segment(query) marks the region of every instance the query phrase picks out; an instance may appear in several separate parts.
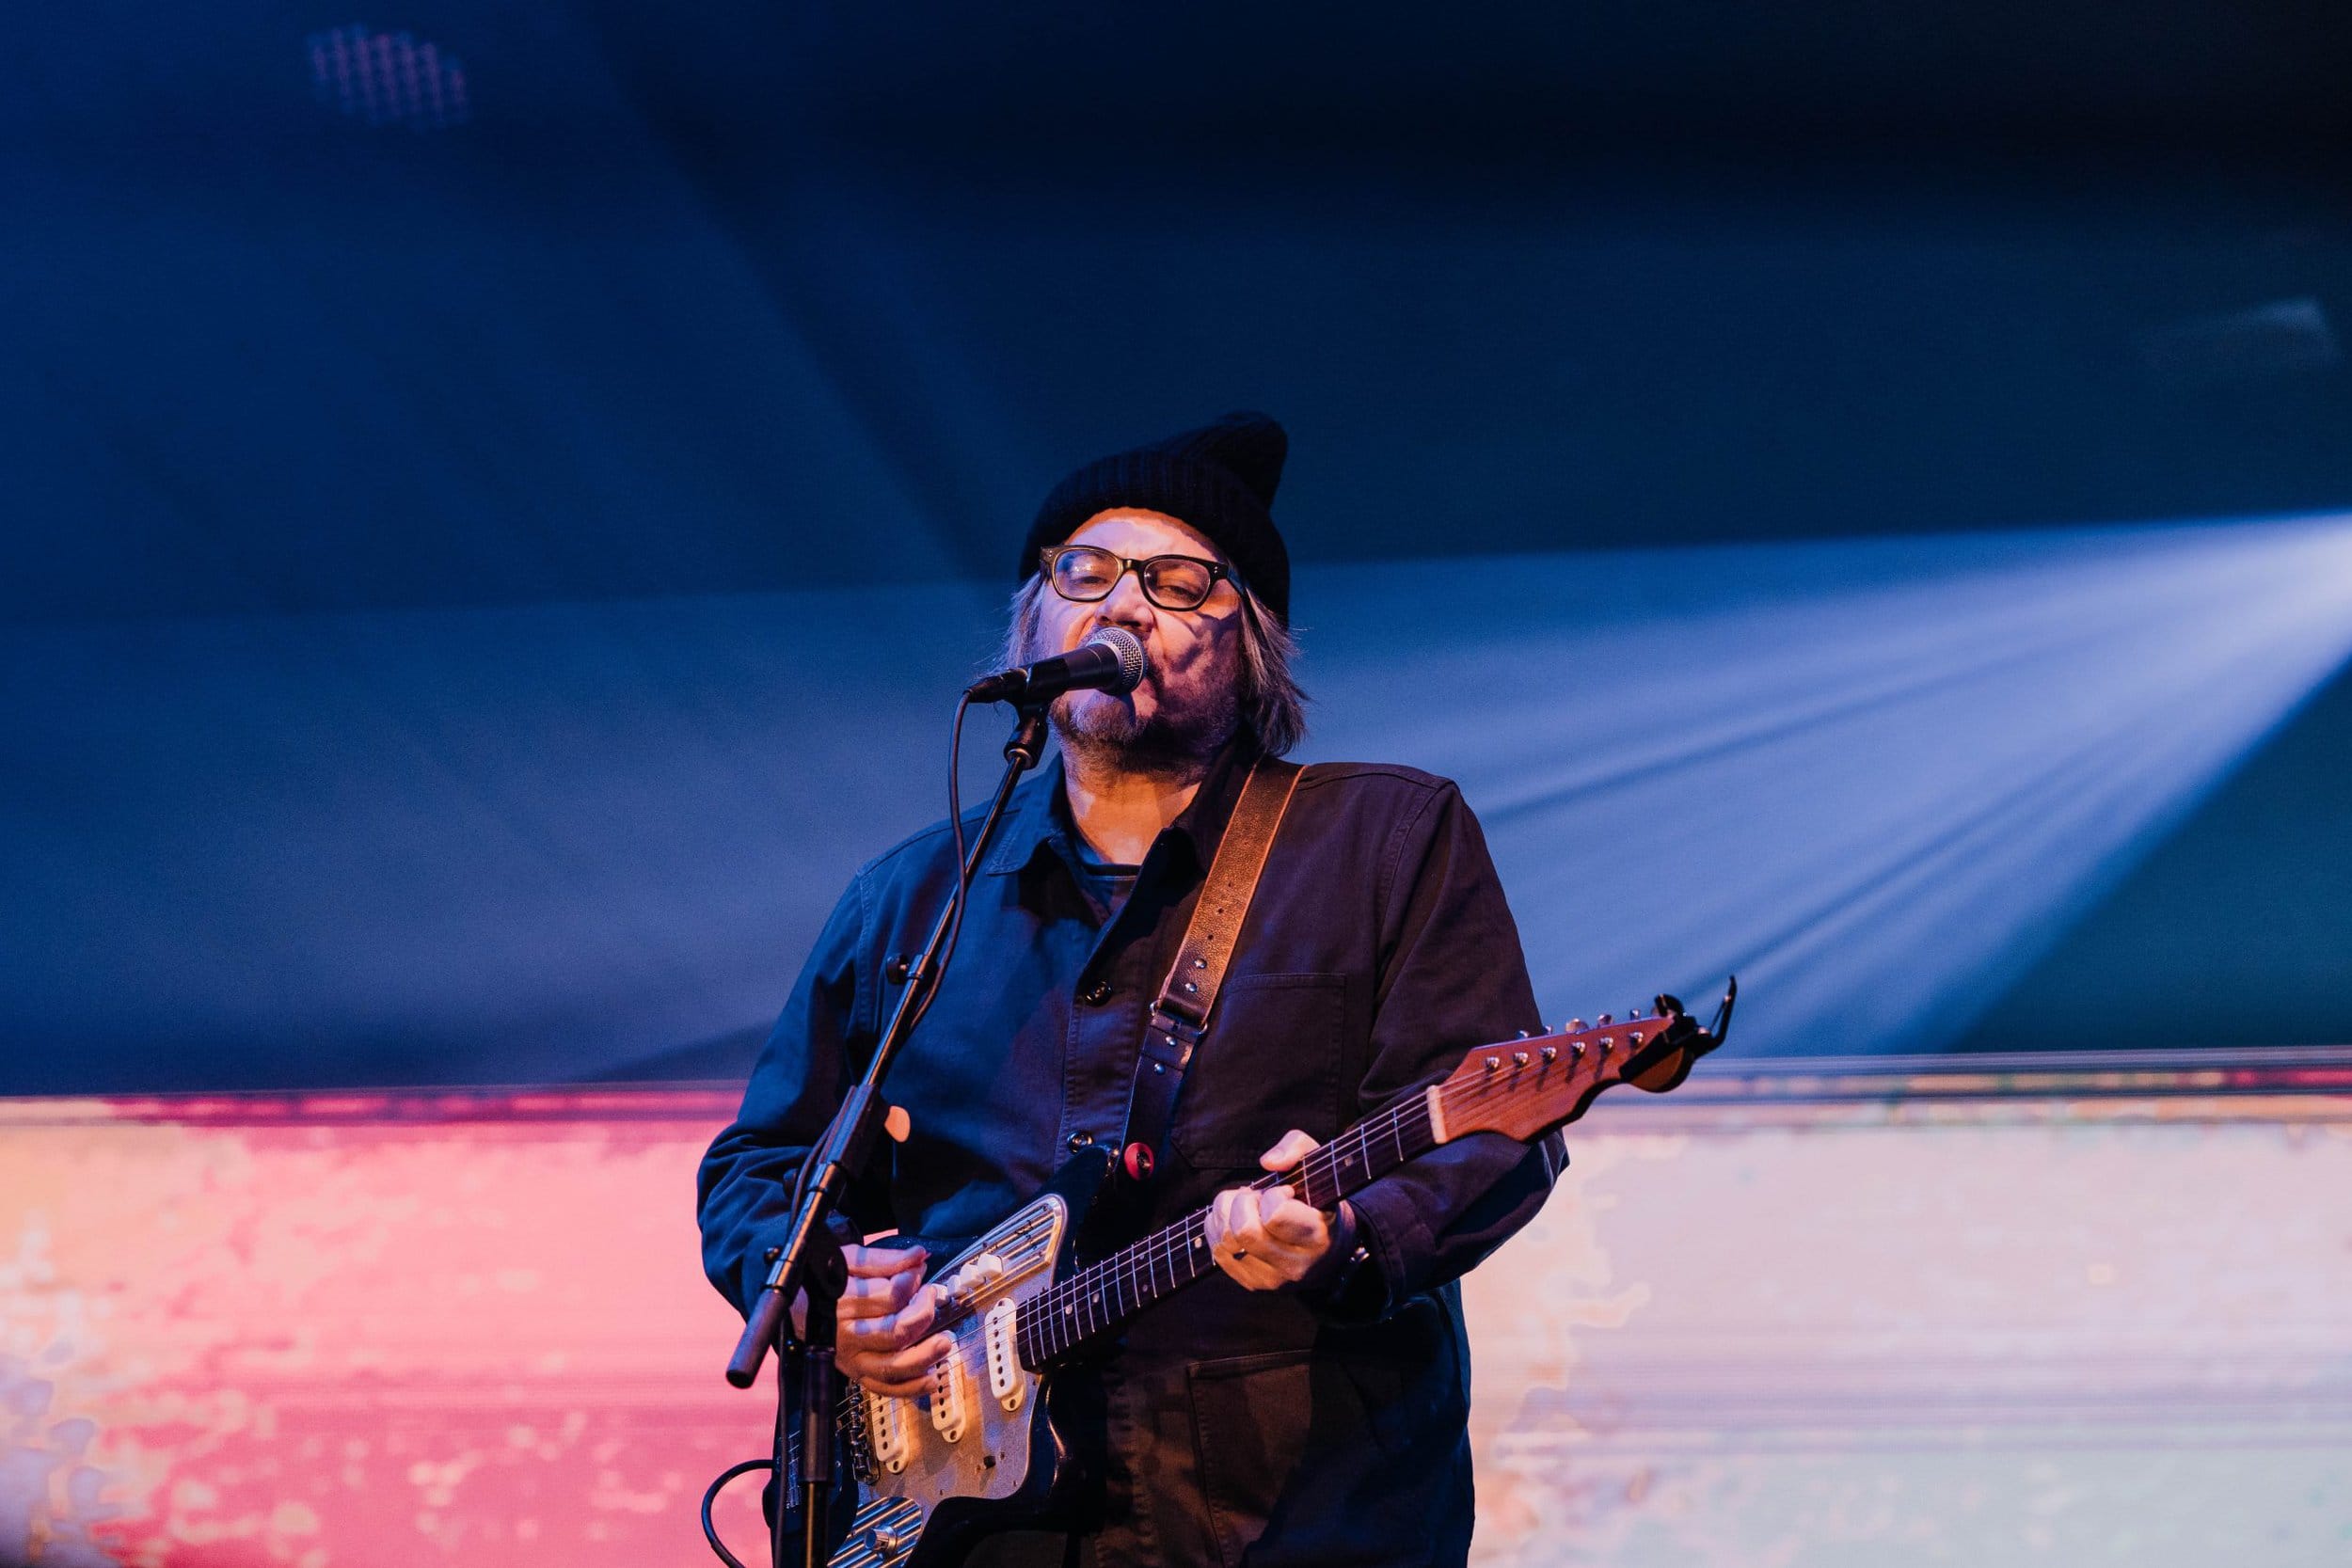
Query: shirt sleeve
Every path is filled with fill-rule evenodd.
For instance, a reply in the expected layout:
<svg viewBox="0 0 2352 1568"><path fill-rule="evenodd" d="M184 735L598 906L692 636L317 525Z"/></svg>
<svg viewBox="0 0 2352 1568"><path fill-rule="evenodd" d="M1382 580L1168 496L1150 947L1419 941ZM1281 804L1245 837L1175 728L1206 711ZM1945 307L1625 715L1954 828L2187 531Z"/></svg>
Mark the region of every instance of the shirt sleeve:
<svg viewBox="0 0 2352 1568"><path fill-rule="evenodd" d="M1436 787L1400 826L1380 911L1382 959L1376 981L1368 1069L1359 1095L1364 1114L1447 1076L1470 1048L1542 1029L1517 928L1477 820L1454 785ZM1336 1317L1374 1317L1461 1276L1535 1215L1566 1157L1556 1132L1531 1147L1498 1133L1481 1132L1450 1142L1370 1184L1351 1198L1366 1259L1322 1305Z"/></svg>
<svg viewBox="0 0 2352 1568"><path fill-rule="evenodd" d="M848 889L828 920L750 1077L738 1118L713 1141L699 1168L698 1211L706 1275L742 1312L767 1280L766 1250L783 1243L789 1227L793 1185L804 1160L826 1128L871 1048L871 975L861 975L860 958L866 922L863 878ZM874 1216L887 1211L870 1179L850 1189L843 1207L865 1229L881 1228Z"/></svg>

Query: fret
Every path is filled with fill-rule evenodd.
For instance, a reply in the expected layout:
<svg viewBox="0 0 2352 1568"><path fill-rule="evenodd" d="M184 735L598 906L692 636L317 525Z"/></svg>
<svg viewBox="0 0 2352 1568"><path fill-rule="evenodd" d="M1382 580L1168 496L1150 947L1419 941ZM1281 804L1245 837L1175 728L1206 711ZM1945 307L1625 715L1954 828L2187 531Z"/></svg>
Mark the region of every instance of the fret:
<svg viewBox="0 0 2352 1568"><path fill-rule="evenodd" d="M1024 1359L1038 1367L1057 1358L1213 1270L1216 1263L1206 1244L1206 1209L1116 1251L1039 1294L1022 1313L1019 1343ZM1327 1209L1436 1145L1425 1101L1417 1095L1360 1123L1313 1151L1291 1172L1266 1174L1252 1184L1259 1192L1289 1184L1312 1207Z"/></svg>
<svg viewBox="0 0 2352 1568"><path fill-rule="evenodd" d="M1333 1196L1331 1180L1327 1169L1330 1161L1319 1149L1301 1162L1297 1169L1299 1199L1313 1208L1327 1208Z"/></svg>
<svg viewBox="0 0 2352 1568"><path fill-rule="evenodd" d="M1203 1209L1112 1254L1069 1278L1048 1285L1017 1309L1015 1333L1021 1358L1039 1370L1216 1267L1205 1241L1208 1210ZM1612 1058L1605 1077L1596 1066L1580 1069L1572 1059L1587 1049L1582 1031L1522 1050L1507 1041L1470 1054L1436 1093L1450 1130L1513 1126L1496 1116L1511 1112L1518 1120L1556 1126L1579 1115L1594 1091L1623 1080L1622 1062ZM1288 1185L1313 1208L1326 1210L1439 1144L1430 1093L1414 1092L1314 1149L1290 1172L1266 1174L1251 1184L1259 1192ZM1688 1071L1689 1059L1714 1048L1721 1037L1697 1029L1677 1013L1669 1028L1685 1056L1678 1070ZM1538 1049L1546 1065L1522 1077ZM1515 1067L1510 1074L1500 1071L1506 1053ZM1669 1030L1648 1029L1643 1043Z"/></svg>

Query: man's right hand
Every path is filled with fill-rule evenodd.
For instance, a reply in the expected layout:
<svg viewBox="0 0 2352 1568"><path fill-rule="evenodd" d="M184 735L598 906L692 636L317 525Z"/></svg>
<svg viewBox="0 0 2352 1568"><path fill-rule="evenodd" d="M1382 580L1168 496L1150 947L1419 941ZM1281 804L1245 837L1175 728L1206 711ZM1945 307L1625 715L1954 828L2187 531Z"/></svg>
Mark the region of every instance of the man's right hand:
<svg viewBox="0 0 2352 1568"><path fill-rule="evenodd" d="M929 1255L920 1247L895 1248L845 1245L842 1250L850 1277L837 1308L835 1362L842 1372L872 1393L909 1398L929 1391L929 1366L946 1354L953 1339L947 1333L931 1333L938 1304L938 1291L922 1283Z"/></svg>

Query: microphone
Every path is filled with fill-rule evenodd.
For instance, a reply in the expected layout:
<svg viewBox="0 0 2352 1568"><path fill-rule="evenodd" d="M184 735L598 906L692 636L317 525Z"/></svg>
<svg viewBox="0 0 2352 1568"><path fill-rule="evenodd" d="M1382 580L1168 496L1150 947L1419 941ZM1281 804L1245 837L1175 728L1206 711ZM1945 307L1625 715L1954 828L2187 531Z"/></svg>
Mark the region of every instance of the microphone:
<svg viewBox="0 0 2352 1568"><path fill-rule="evenodd" d="M987 674L967 688L966 698L974 702L1011 702L1026 705L1039 704L1067 690L1095 689L1116 693L1129 692L1140 683L1148 668L1145 649L1137 636L1122 627L1107 626L1096 630L1072 652Z"/></svg>

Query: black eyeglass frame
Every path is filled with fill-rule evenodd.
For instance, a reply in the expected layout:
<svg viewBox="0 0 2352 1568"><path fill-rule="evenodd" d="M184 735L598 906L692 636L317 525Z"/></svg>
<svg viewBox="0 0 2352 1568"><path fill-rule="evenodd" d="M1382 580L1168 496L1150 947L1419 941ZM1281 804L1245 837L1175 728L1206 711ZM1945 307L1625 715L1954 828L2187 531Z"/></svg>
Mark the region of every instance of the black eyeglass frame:
<svg viewBox="0 0 2352 1568"><path fill-rule="evenodd" d="M1073 603L1098 603L1115 594L1120 580L1132 571L1147 599L1158 608L1179 612L1200 610L1221 579L1240 582L1231 568L1219 562L1175 552L1146 558L1124 558L1100 546L1065 545L1041 549L1041 569L1047 584L1057 594ZM1074 551L1085 551L1115 561L1120 569L1101 594L1089 596L1073 595L1061 588L1055 566L1058 557ZM1171 604L1162 600L1154 590L1143 568L1169 560L1205 568L1211 579L1199 599L1189 604Z"/></svg>

